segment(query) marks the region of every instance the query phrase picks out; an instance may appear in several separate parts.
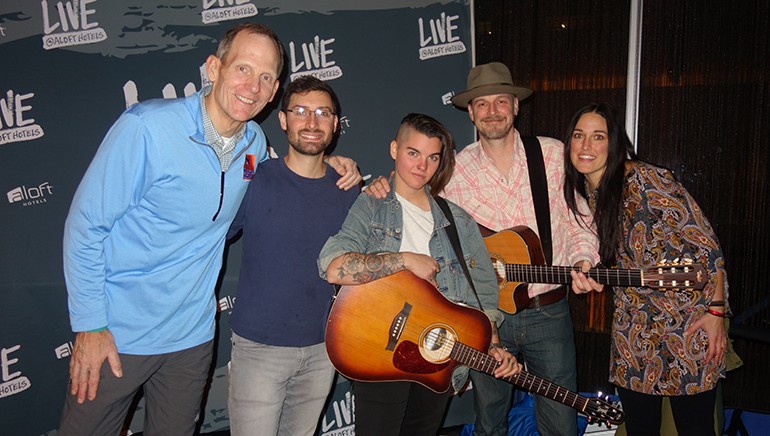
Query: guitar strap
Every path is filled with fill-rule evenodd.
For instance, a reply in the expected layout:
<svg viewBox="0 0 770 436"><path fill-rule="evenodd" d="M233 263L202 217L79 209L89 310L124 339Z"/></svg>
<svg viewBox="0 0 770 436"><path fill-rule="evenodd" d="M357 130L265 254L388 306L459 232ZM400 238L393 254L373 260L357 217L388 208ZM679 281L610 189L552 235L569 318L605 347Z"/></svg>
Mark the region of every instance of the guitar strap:
<svg viewBox="0 0 770 436"><path fill-rule="evenodd" d="M479 309L484 310L465 261L453 215L448 204L445 199L439 196L435 196L434 198L442 211L451 224L444 229L448 237L464 273L479 306Z"/></svg>
<svg viewBox="0 0 770 436"><path fill-rule="evenodd" d="M553 252L549 201L547 180L541 146L539 141L536 136L521 136L525 149L527 160L527 164L539 236L541 243L546 264L552 265Z"/></svg>

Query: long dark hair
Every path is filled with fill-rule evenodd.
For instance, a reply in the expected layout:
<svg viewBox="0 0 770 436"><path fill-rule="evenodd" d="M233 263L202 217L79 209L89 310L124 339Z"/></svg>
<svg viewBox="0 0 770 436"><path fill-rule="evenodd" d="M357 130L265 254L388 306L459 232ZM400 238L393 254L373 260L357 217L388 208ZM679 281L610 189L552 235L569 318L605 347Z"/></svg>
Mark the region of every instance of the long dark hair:
<svg viewBox="0 0 770 436"><path fill-rule="evenodd" d="M581 213L577 207L575 192L584 198L588 199L585 176L576 169L570 158L570 145L575 128L581 116L587 113L595 113L603 117L607 123L608 143L608 153L606 167L597 188L597 195L595 200L594 221L596 225L599 242L599 253L602 263L608 266L615 265L617 250L621 239L622 225L623 194L625 182L625 161L630 160L638 160L632 145L625 131L624 124L616 111L605 103L592 103L578 110L571 120L565 136L564 145L564 155L565 175L564 194L567 205L582 226Z"/></svg>

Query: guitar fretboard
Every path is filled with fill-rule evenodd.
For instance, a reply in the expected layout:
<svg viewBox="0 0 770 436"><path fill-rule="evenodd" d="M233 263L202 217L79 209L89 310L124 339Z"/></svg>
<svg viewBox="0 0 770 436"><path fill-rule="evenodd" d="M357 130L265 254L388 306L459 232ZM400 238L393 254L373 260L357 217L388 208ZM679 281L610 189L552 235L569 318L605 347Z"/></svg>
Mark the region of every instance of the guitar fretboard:
<svg viewBox="0 0 770 436"><path fill-rule="evenodd" d="M582 396L570 390L555 384L544 379L526 372L522 371L519 373L504 379L521 387L527 390L559 402L568 406L585 412L588 404L588 398ZM498 366L498 362L493 356L479 351L462 343L456 342L451 352L450 357L461 363L474 369L491 375Z"/></svg>
<svg viewBox="0 0 770 436"><path fill-rule="evenodd" d="M572 284L570 271L580 271L578 267L556 266L543 266L520 264L505 264L493 263L500 276L511 282L534 283L565 284ZM637 287L643 285L643 272L639 270L625 269L591 268L586 275L601 284L613 286L633 286ZM504 267L504 271L500 270Z"/></svg>

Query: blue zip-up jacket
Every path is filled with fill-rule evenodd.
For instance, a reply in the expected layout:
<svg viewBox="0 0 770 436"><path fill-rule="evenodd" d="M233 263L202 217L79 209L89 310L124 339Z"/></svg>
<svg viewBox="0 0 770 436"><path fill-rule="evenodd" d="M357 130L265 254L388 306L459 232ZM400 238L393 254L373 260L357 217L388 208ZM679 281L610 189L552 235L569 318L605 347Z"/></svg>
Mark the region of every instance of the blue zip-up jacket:
<svg viewBox="0 0 770 436"><path fill-rule="evenodd" d="M107 326L113 335L120 353L150 355L184 350L213 339L216 305L214 289L221 266L226 233L243 197L256 165L267 158L265 135L255 122L247 122L243 137L234 148L232 162L227 172L223 173L215 151L205 142L200 92L182 99L145 101L128 108L110 129L82 180L75 195L65 224L64 237L64 272L68 291L71 327L76 332L92 330Z"/></svg>

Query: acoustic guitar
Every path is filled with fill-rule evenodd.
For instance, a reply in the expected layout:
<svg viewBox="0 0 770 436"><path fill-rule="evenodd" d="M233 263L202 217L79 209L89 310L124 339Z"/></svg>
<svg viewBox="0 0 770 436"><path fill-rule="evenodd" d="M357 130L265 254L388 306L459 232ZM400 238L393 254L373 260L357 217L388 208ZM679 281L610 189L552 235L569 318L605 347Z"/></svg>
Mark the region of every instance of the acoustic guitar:
<svg viewBox="0 0 770 436"><path fill-rule="evenodd" d="M528 307L530 299L527 290L528 283L571 284L571 271L581 269L573 266L546 266L539 238L534 231L525 226L519 226L494 233L482 227L482 234L490 234L484 240L492 261L498 282L498 305L501 310L513 314L521 307ZM703 289L708 280L708 275L704 267L689 260L683 260L657 266L646 270L637 269L591 268L586 275L599 283L612 286L639 287L679 291L685 289Z"/></svg>
<svg viewBox="0 0 770 436"><path fill-rule="evenodd" d="M451 302L429 283L404 270L392 275L361 285L341 287L333 304L326 327L326 344L328 355L335 368L348 378L361 381L411 381L419 383L436 392L446 392L450 387L452 373L457 366L463 365L491 375L499 364L494 357L482 351L487 349L491 339L491 325L486 315L480 310ZM588 398L525 371L504 379L523 388L576 409L593 420L618 425L623 421L623 411L599 398Z"/></svg>

